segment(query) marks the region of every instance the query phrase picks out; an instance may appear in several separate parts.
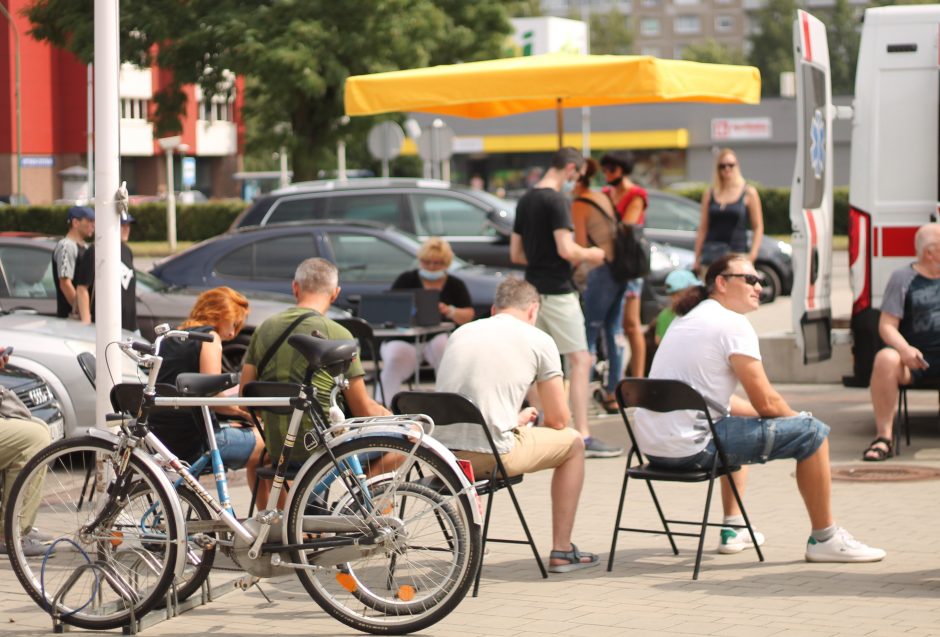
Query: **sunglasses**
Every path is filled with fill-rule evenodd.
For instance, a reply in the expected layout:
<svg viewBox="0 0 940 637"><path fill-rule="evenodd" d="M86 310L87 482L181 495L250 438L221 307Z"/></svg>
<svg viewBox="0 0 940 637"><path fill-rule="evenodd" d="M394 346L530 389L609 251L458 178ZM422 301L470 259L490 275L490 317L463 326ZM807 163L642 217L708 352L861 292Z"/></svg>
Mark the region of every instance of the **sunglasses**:
<svg viewBox="0 0 940 637"><path fill-rule="evenodd" d="M737 277L742 278L747 285L753 286L757 284L762 283L762 279L759 275L751 274L724 273L719 275L726 278Z"/></svg>
<svg viewBox="0 0 940 637"><path fill-rule="evenodd" d="M725 169L730 169L735 167L737 165L734 163L718 163L718 168L722 170Z"/></svg>

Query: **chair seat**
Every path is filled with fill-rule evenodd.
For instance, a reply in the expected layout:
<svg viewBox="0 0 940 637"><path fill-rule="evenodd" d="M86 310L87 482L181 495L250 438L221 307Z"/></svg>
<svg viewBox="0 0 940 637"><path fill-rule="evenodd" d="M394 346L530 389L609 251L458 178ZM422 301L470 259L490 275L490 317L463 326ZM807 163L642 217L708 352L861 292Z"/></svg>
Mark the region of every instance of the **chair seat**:
<svg viewBox="0 0 940 637"><path fill-rule="evenodd" d="M514 486L522 482L524 477L522 474L514 476L511 476L507 479L500 480L495 490L503 489L507 483ZM477 492L481 495L489 494L493 489L491 480L483 480L478 483Z"/></svg>
<svg viewBox="0 0 940 637"><path fill-rule="evenodd" d="M681 471L651 467L649 463L645 463L628 469L627 472L630 478L645 480L650 480L680 482L684 482L688 483L709 481L710 477L710 472L705 470L695 471L681 470ZM716 476L720 476L726 473L719 467L716 472ZM741 467L732 467L731 472L737 471Z"/></svg>

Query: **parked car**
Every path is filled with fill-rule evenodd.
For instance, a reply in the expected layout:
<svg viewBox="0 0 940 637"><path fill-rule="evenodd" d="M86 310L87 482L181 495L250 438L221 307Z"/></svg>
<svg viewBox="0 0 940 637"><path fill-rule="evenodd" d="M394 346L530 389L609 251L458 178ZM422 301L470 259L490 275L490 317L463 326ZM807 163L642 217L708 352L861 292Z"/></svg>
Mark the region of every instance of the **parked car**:
<svg viewBox="0 0 940 637"><path fill-rule="evenodd" d="M8 363L0 372L0 384L14 392L30 411L33 416L42 420L48 424L53 441L62 438L64 434L64 422L62 414L54 395L47 382L40 376L21 367Z"/></svg>
<svg viewBox="0 0 940 637"><path fill-rule="evenodd" d="M379 222L416 236L421 240L433 235L447 239L457 255L468 262L505 268L511 266L508 247L515 210L515 202L506 201L486 192L437 180L397 179L353 179L345 182L333 181L300 182L260 197L233 222L232 229L288 222L330 219Z"/></svg>
<svg viewBox="0 0 940 637"><path fill-rule="evenodd" d="M306 258L317 255L332 261L339 268L341 291L335 305L353 310L361 294L386 291L400 273L417 267L417 252L421 243L414 237L379 223L322 220L317 222L298 222L251 228L224 234L204 241L158 263L151 273L165 282L176 285L202 287L225 285L244 291L289 292L296 265ZM471 265L456 257L450 270L467 284L478 317L487 316L493 302L496 288L505 273L496 269Z"/></svg>
<svg viewBox="0 0 940 637"><path fill-rule="evenodd" d="M665 246L674 246L694 251L695 238L701 217L701 211L699 203L684 197L651 189L649 193L649 206L646 213L645 234L649 239ZM770 302L779 295L786 296L790 294L793 283L792 248L789 243L765 235L761 243L755 267L764 279L762 298L763 302Z"/></svg>
<svg viewBox="0 0 940 637"><path fill-rule="evenodd" d="M0 311L31 310L46 315L56 315L55 283L52 275L51 260L56 238L26 233L1 233L0 238ZM145 338L152 340L155 336L154 328L161 323L179 324L187 317L200 290L168 285L150 274L136 270L138 327ZM257 291L247 293L252 308L241 334L234 340L224 344L225 358L228 368L233 370L238 368L248 341L256 326L269 317L287 308L295 302L288 287L287 294L269 293ZM331 308L330 318L340 318L349 314L336 308Z"/></svg>
<svg viewBox="0 0 940 637"><path fill-rule="evenodd" d="M94 326L81 324L73 320L42 316L28 311L0 315L0 342L15 348L8 363L38 375L46 382L59 406L64 422L64 432L67 437L77 429L95 425L95 393L81 369L76 356L82 352L95 352L96 331ZM122 355L122 368L113 372L115 382L143 382L132 360ZM121 339L134 336L130 332L122 331Z"/></svg>

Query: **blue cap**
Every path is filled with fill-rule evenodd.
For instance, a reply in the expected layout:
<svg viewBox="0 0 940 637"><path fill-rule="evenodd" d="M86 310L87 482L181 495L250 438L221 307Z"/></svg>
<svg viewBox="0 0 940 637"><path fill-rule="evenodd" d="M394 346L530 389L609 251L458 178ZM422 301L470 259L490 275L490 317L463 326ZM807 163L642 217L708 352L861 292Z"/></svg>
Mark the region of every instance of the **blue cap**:
<svg viewBox="0 0 940 637"><path fill-rule="evenodd" d="M687 270L678 269L669 273L665 280L665 287L668 294L676 293L691 287L702 285L702 282L691 271Z"/></svg>
<svg viewBox="0 0 940 637"><path fill-rule="evenodd" d="M94 211L90 207L84 206L73 206L68 209L67 218L69 222L74 219L88 219L94 221L95 217Z"/></svg>
<svg viewBox="0 0 940 637"><path fill-rule="evenodd" d="M120 216L120 223L123 225L136 223L136 219L127 211L123 211Z"/></svg>

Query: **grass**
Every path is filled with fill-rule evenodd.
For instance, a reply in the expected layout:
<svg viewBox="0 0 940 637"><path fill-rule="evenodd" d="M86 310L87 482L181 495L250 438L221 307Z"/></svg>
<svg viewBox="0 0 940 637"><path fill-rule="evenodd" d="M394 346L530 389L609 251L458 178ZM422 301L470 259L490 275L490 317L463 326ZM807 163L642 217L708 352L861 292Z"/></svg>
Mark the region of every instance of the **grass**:
<svg viewBox="0 0 940 637"><path fill-rule="evenodd" d="M833 237L832 246L833 250L848 250L848 237L845 235L834 235ZM789 242L791 239L790 235L781 235L771 235L773 238Z"/></svg>
<svg viewBox="0 0 940 637"><path fill-rule="evenodd" d="M135 256L140 257L161 257L168 256L172 253L170 249L167 241L130 241L129 245ZM177 241L177 252L181 251L196 242L190 241Z"/></svg>

